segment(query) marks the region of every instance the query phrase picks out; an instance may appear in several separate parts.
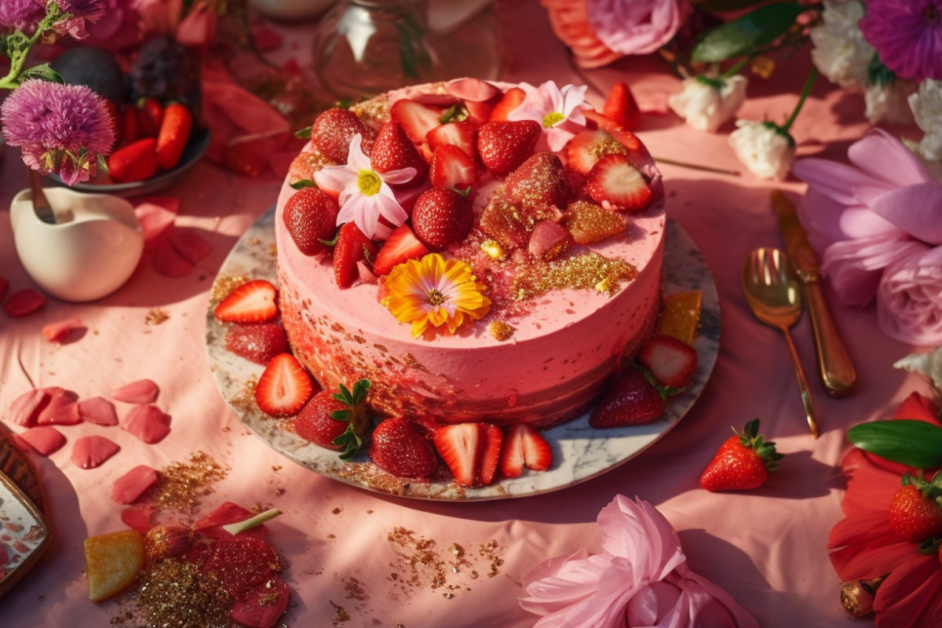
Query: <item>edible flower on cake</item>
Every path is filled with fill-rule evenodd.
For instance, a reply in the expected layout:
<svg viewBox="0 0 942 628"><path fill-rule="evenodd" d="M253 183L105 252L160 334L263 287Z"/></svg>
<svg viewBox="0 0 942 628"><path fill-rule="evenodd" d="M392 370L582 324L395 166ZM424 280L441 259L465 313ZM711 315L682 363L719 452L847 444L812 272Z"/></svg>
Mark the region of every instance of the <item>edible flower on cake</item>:
<svg viewBox="0 0 942 628"><path fill-rule="evenodd" d="M522 82L519 87L524 91L526 95L521 105L508 114L508 121L531 120L539 122L543 129L543 136L550 151L559 152L571 138L586 127L586 119L582 110L590 106L584 99L588 86L566 85L560 90L552 79L538 87Z"/></svg>

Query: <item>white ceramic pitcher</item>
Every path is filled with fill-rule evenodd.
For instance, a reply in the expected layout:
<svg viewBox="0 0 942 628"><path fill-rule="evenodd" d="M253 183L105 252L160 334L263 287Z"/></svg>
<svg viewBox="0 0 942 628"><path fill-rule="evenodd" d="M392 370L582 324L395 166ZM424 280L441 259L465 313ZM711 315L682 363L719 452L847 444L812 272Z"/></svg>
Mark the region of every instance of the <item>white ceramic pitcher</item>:
<svg viewBox="0 0 942 628"><path fill-rule="evenodd" d="M17 253L28 274L48 294L66 301L83 302L101 298L117 290L131 276L140 260L144 245L141 226L130 203L118 197L101 194L86 194L63 188L51 188L43 190L56 216L57 224L48 224L40 220L33 208L32 193L29 189L18 192L11 204L10 215Z"/></svg>

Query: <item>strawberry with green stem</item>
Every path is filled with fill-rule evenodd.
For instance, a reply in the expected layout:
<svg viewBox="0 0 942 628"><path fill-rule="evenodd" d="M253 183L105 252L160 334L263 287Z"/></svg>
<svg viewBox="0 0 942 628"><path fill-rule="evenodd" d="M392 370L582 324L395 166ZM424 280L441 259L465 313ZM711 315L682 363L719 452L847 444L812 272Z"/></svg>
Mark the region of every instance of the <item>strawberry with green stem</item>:
<svg viewBox="0 0 942 628"><path fill-rule="evenodd" d="M757 488L765 482L769 472L776 469L779 461L785 456L776 452L774 442L765 440L763 435L758 433L760 419L755 419L746 423L742 434L733 429L735 435L726 440L701 476L700 481L701 488L711 491L744 490Z"/></svg>
<svg viewBox="0 0 942 628"><path fill-rule="evenodd" d="M902 486L895 494L889 507L889 519L892 528L897 535L907 540L921 543L935 537L942 537L942 471L930 481L906 473L901 477Z"/></svg>
<svg viewBox="0 0 942 628"><path fill-rule="evenodd" d="M341 452L340 459L349 461L363 449L365 438L370 426L370 417L366 409L365 403L371 383L367 378L356 382L351 390L341 383L339 387L339 393L323 391L314 396L302 410L295 421L295 431L303 438L323 447Z"/></svg>

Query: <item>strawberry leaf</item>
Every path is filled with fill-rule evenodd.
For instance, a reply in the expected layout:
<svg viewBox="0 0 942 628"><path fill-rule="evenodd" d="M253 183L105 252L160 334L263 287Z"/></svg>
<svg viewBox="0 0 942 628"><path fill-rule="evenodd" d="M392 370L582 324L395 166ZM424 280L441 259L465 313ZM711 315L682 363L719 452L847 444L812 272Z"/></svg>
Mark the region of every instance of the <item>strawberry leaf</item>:
<svg viewBox="0 0 942 628"><path fill-rule="evenodd" d="M921 543L918 548L919 553L924 555L935 556L939 554L940 548L942 545L942 537L931 537Z"/></svg>
<svg viewBox="0 0 942 628"><path fill-rule="evenodd" d="M310 139L312 132L312 127L310 126L299 130L295 132L295 136L300 139Z"/></svg>
<svg viewBox="0 0 942 628"><path fill-rule="evenodd" d="M293 189L298 190L311 187L318 188L315 182L309 179L302 179L290 184Z"/></svg>

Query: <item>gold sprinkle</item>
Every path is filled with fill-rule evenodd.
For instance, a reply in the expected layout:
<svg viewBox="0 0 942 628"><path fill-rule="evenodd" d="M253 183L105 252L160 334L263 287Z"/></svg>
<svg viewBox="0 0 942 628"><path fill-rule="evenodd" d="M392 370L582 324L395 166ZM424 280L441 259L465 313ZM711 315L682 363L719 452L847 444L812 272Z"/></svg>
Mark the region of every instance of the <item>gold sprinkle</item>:
<svg viewBox="0 0 942 628"><path fill-rule="evenodd" d="M750 68L753 73L764 79L770 78L776 68L776 64L771 58L764 56L758 56L751 61Z"/></svg>
<svg viewBox="0 0 942 628"><path fill-rule="evenodd" d="M201 572L196 564L172 559L163 559L141 573L137 595L137 605L147 626L172 626L176 628L225 628L229 626L229 613L232 601L223 583L210 571Z"/></svg>
<svg viewBox="0 0 942 628"><path fill-rule="evenodd" d="M269 252L270 256L275 257L277 256L277 245L273 243L269 245Z"/></svg>
<svg viewBox="0 0 942 628"><path fill-rule="evenodd" d="M632 265L620 259L610 259L593 252L589 252L565 259L553 261L544 266L535 266L522 273L515 279L514 289L517 300L539 296L549 291L563 288L597 290L611 295L619 291L622 280L629 281L637 277L637 272Z"/></svg>
<svg viewBox="0 0 942 628"><path fill-rule="evenodd" d="M191 512L199 503L199 497L211 494L214 490L213 485L226 477L229 469L222 466L206 453L200 451L191 455L186 462L173 462L159 472L159 480L154 489L154 500L159 509L172 509L182 512Z"/></svg>
<svg viewBox="0 0 942 628"><path fill-rule="evenodd" d="M492 337L501 342L509 339L514 334L514 328L510 325L502 321L495 320L490 323L488 328Z"/></svg>
<svg viewBox="0 0 942 628"><path fill-rule="evenodd" d="M157 326L170 319L170 316L167 311L157 308L152 308L147 314L145 318L145 324Z"/></svg>
<svg viewBox="0 0 942 628"><path fill-rule="evenodd" d="M481 243L481 250L490 258L494 260L501 260L505 258L506 254L502 246L494 240L488 239Z"/></svg>
<svg viewBox="0 0 942 628"><path fill-rule="evenodd" d="M241 275L239 276L230 277L218 276L215 280L210 294L212 302L221 302L238 287L248 282L249 278Z"/></svg>
<svg viewBox="0 0 942 628"><path fill-rule="evenodd" d="M349 621L351 618L349 614L344 610L344 608L330 601L329 603L335 608L335 613L334 624L335 626L341 623Z"/></svg>
<svg viewBox="0 0 942 628"><path fill-rule="evenodd" d="M480 545L479 550L479 554L487 560L491 561L491 569L487 576L492 578L500 573L498 568L504 563L504 560L498 556L500 549L495 539L488 543Z"/></svg>

